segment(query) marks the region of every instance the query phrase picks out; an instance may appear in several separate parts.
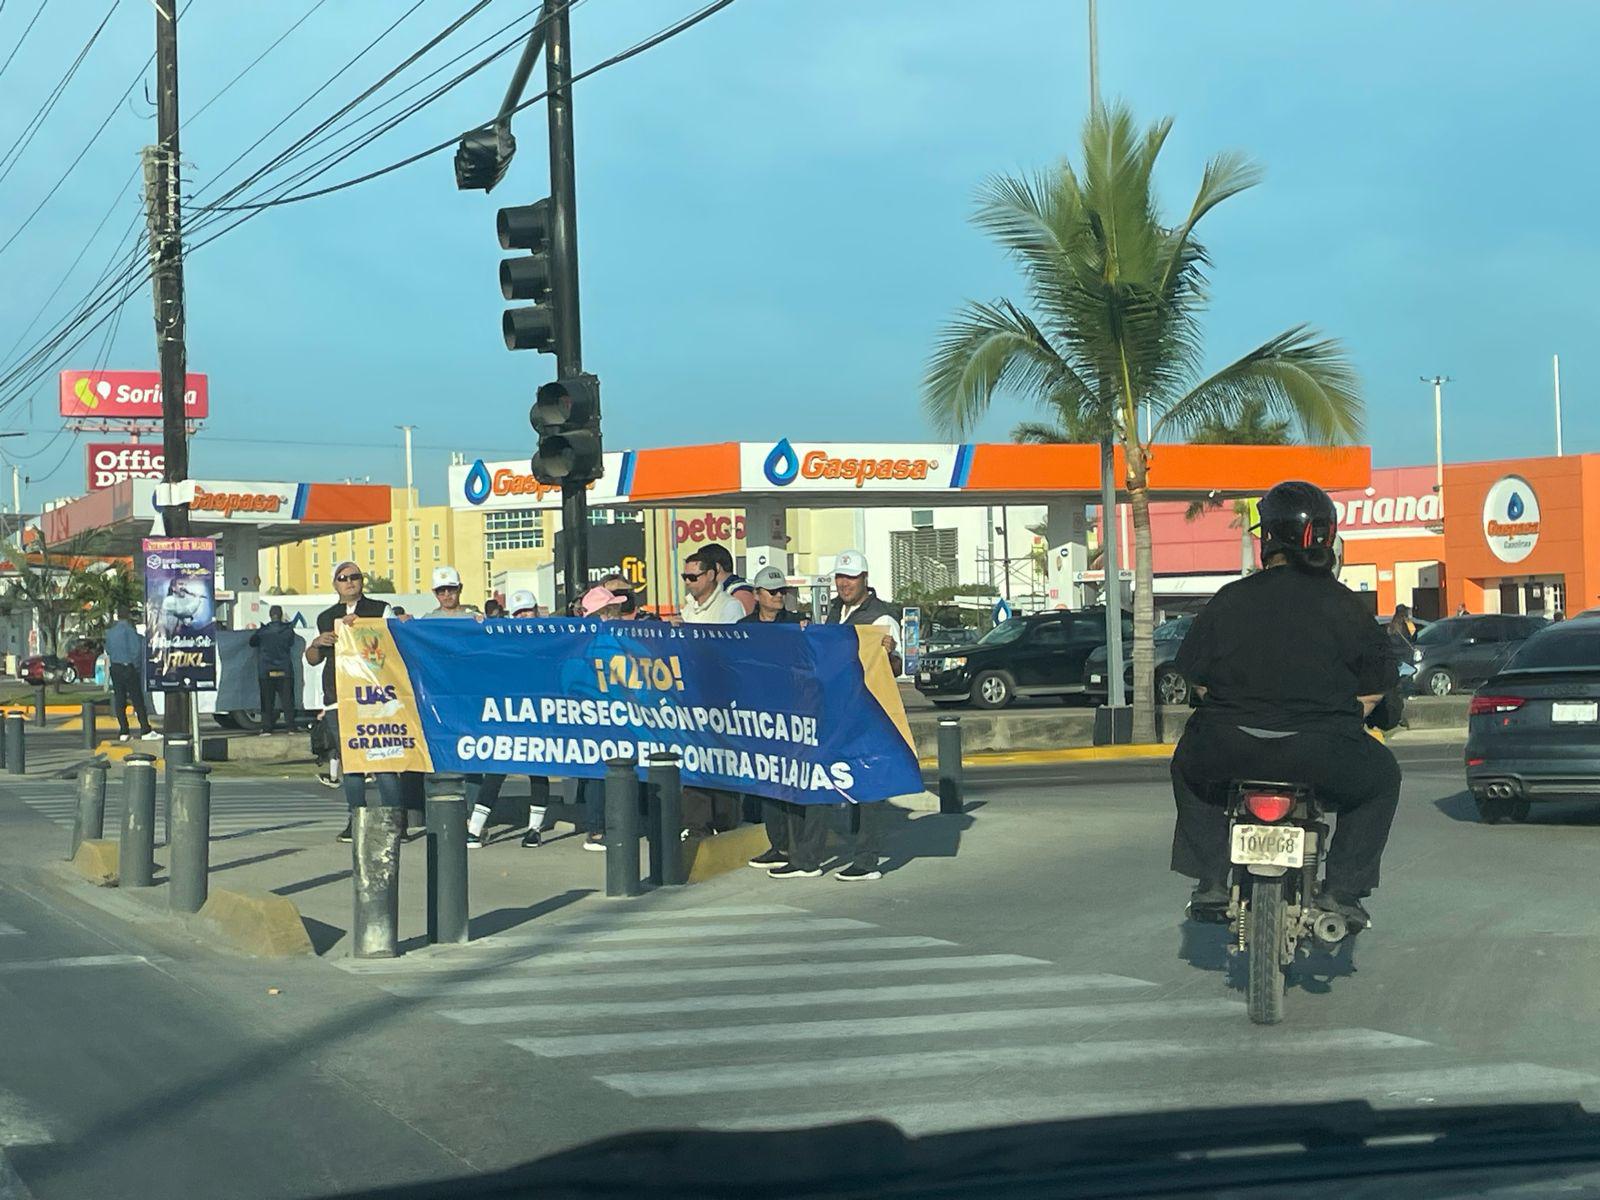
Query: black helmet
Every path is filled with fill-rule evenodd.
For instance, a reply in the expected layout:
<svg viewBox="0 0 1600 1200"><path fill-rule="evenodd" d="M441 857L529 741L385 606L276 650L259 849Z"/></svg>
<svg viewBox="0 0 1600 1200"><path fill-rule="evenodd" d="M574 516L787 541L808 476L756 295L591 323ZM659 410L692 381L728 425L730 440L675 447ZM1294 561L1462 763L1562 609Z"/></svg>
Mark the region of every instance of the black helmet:
<svg viewBox="0 0 1600 1200"><path fill-rule="evenodd" d="M1322 489L1305 481L1286 481L1275 486L1262 497L1258 505L1258 523L1263 561L1273 553L1284 553L1292 563L1316 570L1330 570L1334 563L1337 528L1337 513L1334 503Z"/></svg>

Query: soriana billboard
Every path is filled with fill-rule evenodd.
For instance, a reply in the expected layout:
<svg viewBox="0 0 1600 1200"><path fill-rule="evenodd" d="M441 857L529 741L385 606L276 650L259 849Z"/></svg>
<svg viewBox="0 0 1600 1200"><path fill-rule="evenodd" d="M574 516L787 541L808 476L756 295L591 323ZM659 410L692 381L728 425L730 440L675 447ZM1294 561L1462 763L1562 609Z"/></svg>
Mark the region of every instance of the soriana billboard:
<svg viewBox="0 0 1600 1200"><path fill-rule="evenodd" d="M160 421L162 414L159 371L72 371L62 371L59 378L60 415L64 417ZM209 412L207 377L201 374L186 375L185 401L185 418L198 420L207 417Z"/></svg>

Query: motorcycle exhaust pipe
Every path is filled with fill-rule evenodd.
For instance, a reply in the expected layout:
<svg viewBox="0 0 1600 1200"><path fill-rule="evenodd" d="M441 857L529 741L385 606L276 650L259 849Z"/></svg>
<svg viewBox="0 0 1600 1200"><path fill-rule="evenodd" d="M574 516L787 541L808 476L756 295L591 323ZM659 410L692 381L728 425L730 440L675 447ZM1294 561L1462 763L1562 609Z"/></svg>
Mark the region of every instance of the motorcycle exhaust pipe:
<svg viewBox="0 0 1600 1200"><path fill-rule="evenodd" d="M1336 944L1348 936L1349 929L1347 920L1341 914L1330 912L1318 912L1313 923L1313 933L1318 940L1329 945Z"/></svg>

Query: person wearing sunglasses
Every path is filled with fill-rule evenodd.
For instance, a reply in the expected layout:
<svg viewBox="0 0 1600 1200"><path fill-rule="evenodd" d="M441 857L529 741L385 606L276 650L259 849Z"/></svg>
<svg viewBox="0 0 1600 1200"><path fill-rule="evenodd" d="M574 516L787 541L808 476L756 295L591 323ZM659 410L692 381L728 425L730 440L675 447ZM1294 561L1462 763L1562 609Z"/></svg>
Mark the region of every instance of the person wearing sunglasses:
<svg viewBox="0 0 1600 1200"><path fill-rule="evenodd" d="M733 624L745 617L744 606L722 587L714 559L702 551L698 551L683 562L681 576L685 589L677 623L700 624Z"/></svg>
<svg viewBox="0 0 1600 1200"><path fill-rule="evenodd" d="M805 617L787 607L787 602L792 590L783 571L773 566L765 566L757 572L753 580L756 608L741 619L739 623L771 623L804 625L808 623Z"/></svg>
<svg viewBox="0 0 1600 1200"><path fill-rule="evenodd" d="M354 562L344 561L334 569L334 579L337 601L317 615L318 635L307 645L304 657L309 666L322 665L324 710L322 718L331 750L325 780L341 783L351 816L337 840L344 842L352 841L353 810L365 804L366 776L361 774L340 775L339 748L343 745L339 732L336 686L336 623L355 619L385 617L389 607L386 602L366 597L364 593L364 575ZM399 807L403 804L401 777L394 773L376 773L375 777L380 803Z"/></svg>
<svg viewBox="0 0 1600 1200"><path fill-rule="evenodd" d="M482 621L485 616L472 607L461 603L462 583L459 572L452 566L446 565L435 568L432 573L432 590L438 606L432 611L421 615L423 619L452 618L471 618Z"/></svg>

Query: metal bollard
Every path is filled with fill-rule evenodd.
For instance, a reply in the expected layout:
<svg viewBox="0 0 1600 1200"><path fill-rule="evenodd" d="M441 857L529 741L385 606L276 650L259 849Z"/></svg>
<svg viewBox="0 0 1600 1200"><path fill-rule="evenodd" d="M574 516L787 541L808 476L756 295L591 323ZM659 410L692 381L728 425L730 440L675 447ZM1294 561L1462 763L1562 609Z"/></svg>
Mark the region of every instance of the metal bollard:
<svg viewBox="0 0 1600 1200"><path fill-rule="evenodd" d="M940 813L951 814L963 812L963 782L962 741L959 717L942 717L938 720L937 743L937 759L939 782Z"/></svg>
<svg viewBox="0 0 1600 1200"><path fill-rule="evenodd" d="M131 754L126 761L124 775L124 807L119 854L119 887L151 887L154 869L155 766L153 756L146 754Z"/></svg>
<svg viewBox="0 0 1600 1200"><path fill-rule="evenodd" d="M105 798L108 765L103 759L85 764L80 770L78 777L77 803L68 861L74 858L82 841L103 838Z"/></svg>
<svg viewBox="0 0 1600 1200"><path fill-rule="evenodd" d="M21 775L26 773L25 733L25 718L21 712L10 712L6 714L4 733L6 747L5 752L6 769L9 774Z"/></svg>
<svg viewBox="0 0 1600 1200"><path fill-rule="evenodd" d="M210 766L190 763L173 770L169 765L168 776L172 797L171 824L168 831L169 855L169 903L174 912L197 913L205 903L208 893L210 801L209 784Z"/></svg>
<svg viewBox="0 0 1600 1200"><path fill-rule="evenodd" d="M92 751L98 743L97 716L97 702L90 700L82 702L81 709L81 714L83 729L83 748Z"/></svg>
<svg viewBox="0 0 1600 1200"><path fill-rule="evenodd" d="M681 776L678 753L669 751L652 753L649 765L649 777L652 800L653 826L651 830L651 882L666 886L680 886L686 882L686 866L683 840Z"/></svg>
<svg viewBox="0 0 1600 1200"><path fill-rule="evenodd" d="M193 763L193 744L188 738L177 738L164 742L165 773L162 810L162 829L166 844L170 844L172 833L172 805L174 770ZM183 693L168 693L170 703L171 697Z"/></svg>
<svg viewBox="0 0 1600 1200"><path fill-rule="evenodd" d="M641 891L639 842L640 830L636 760L630 757L613 759L608 763L605 785L606 896L638 896Z"/></svg>
<svg viewBox="0 0 1600 1200"><path fill-rule="evenodd" d="M43 727L47 724L46 703L46 684L42 681L34 685L35 702L34 707L34 724L39 727Z"/></svg>
<svg viewBox="0 0 1600 1200"><path fill-rule="evenodd" d="M398 955L398 922L401 836L405 818L405 808L398 806L363 806L352 809L354 909L351 937L352 955L358 958L391 958Z"/></svg>
<svg viewBox="0 0 1600 1200"><path fill-rule="evenodd" d="M466 943L469 939L468 879L466 833L469 803L463 792L465 781L458 776L441 780L442 794L427 797L425 815L427 834L427 935L429 943Z"/></svg>

